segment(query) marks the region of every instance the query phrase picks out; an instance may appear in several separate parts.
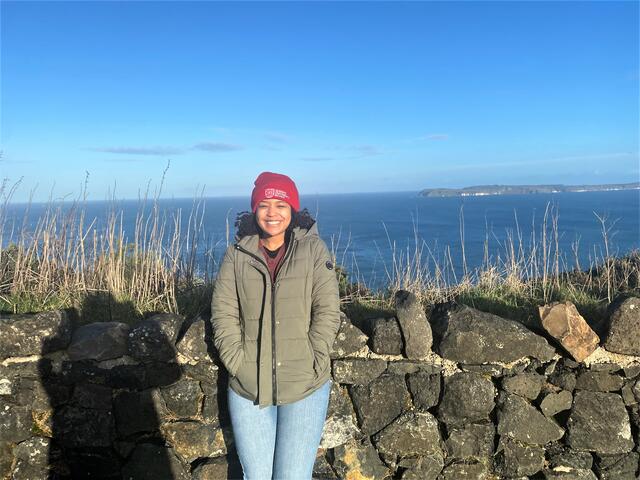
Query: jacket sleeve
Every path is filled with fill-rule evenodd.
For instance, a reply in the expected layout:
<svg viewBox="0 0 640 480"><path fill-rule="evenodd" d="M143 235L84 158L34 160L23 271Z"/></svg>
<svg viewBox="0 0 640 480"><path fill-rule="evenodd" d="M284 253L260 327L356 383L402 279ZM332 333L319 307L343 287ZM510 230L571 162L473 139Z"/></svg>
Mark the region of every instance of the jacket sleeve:
<svg viewBox="0 0 640 480"><path fill-rule="evenodd" d="M315 368L317 373L324 371L330 365L330 353L340 325L340 302L337 278L331 256L325 243L321 239L314 245L313 254L313 275L311 321L309 335L315 356Z"/></svg>
<svg viewBox="0 0 640 480"><path fill-rule="evenodd" d="M235 376L243 359L242 331L240 322L239 307L239 301L237 295L234 262L234 247L230 246L226 251L215 281L211 306L211 320L213 332L214 344L221 360L231 376Z"/></svg>

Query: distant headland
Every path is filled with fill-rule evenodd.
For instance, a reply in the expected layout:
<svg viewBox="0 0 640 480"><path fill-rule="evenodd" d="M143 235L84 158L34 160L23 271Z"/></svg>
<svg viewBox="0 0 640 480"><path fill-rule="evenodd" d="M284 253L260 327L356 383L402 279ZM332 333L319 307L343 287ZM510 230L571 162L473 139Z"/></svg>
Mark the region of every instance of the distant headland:
<svg viewBox="0 0 640 480"><path fill-rule="evenodd" d="M492 185L471 186L460 189L441 188L431 189L425 189L420 192L420 196L433 197L476 196L518 194L536 194L543 193L576 192L611 191L620 190L640 189L640 182L632 182L634 183L614 184L586 185Z"/></svg>

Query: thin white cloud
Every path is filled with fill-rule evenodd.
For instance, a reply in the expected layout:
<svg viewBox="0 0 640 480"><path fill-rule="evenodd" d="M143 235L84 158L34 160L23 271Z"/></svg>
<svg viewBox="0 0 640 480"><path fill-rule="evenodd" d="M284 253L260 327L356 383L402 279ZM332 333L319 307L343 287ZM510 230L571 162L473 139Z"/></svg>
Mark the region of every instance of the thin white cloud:
<svg viewBox="0 0 640 480"><path fill-rule="evenodd" d="M244 147L236 144L217 142L201 142L187 148L171 146L160 146L142 147L126 146L104 147L97 147L88 149L95 152L123 155L161 156L184 154L191 150L213 152L227 152L240 150Z"/></svg>
<svg viewBox="0 0 640 480"><path fill-rule="evenodd" d="M175 147L165 146L154 146L152 147L103 147L91 148L90 150L97 152L114 154L137 155L159 156L180 154L184 153L184 149Z"/></svg>
<svg viewBox="0 0 640 480"><path fill-rule="evenodd" d="M221 135L227 138L231 138L233 137L246 139L250 137L256 139L266 140L272 143L286 144L294 141L296 137L280 131L267 129L257 129L245 128L227 127L215 126L208 129L218 135Z"/></svg>

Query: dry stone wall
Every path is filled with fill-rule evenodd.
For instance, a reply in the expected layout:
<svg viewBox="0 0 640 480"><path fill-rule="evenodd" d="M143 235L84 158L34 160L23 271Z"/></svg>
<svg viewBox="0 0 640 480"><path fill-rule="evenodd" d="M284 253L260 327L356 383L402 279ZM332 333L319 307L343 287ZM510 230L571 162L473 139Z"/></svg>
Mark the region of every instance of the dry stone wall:
<svg viewBox="0 0 640 480"><path fill-rule="evenodd" d="M463 306L441 305L425 313L412 294L400 292L396 317L352 322L344 316L332 353L333 381L329 409L313 477L319 479L457 479L511 478L636 480L639 473L638 433L640 426L640 357L640 305L637 298L624 299L612 304L610 336L601 341L616 354L599 347L579 363L562 345L569 345L577 357L585 353L576 338L585 338L593 351L593 336L580 326L571 305L566 320L560 315L550 330L561 331L557 341L541 328L534 332L517 322ZM186 320L173 314L158 314L132 325L110 322L76 326L63 311L0 317L0 478L20 480L85 478L106 479L213 479L242 478L226 408L226 377L211 344L210 324L203 319Z"/></svg>

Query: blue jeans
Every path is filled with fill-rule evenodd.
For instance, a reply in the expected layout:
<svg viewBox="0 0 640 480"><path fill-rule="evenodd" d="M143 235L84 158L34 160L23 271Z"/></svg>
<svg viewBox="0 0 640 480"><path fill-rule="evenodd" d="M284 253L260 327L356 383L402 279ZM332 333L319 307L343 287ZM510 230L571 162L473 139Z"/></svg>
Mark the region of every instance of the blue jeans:
<svg viewBox="0 0 640 480"><path fill-rule="evenodd" d="M311 479L312 472L326 417L332 380L328 381L307 397L293 403L276 406L269 406L261 409L251 401L244 398L228 387L228 402L235 444L243 470L245 480L296 480Z"/></svg>

